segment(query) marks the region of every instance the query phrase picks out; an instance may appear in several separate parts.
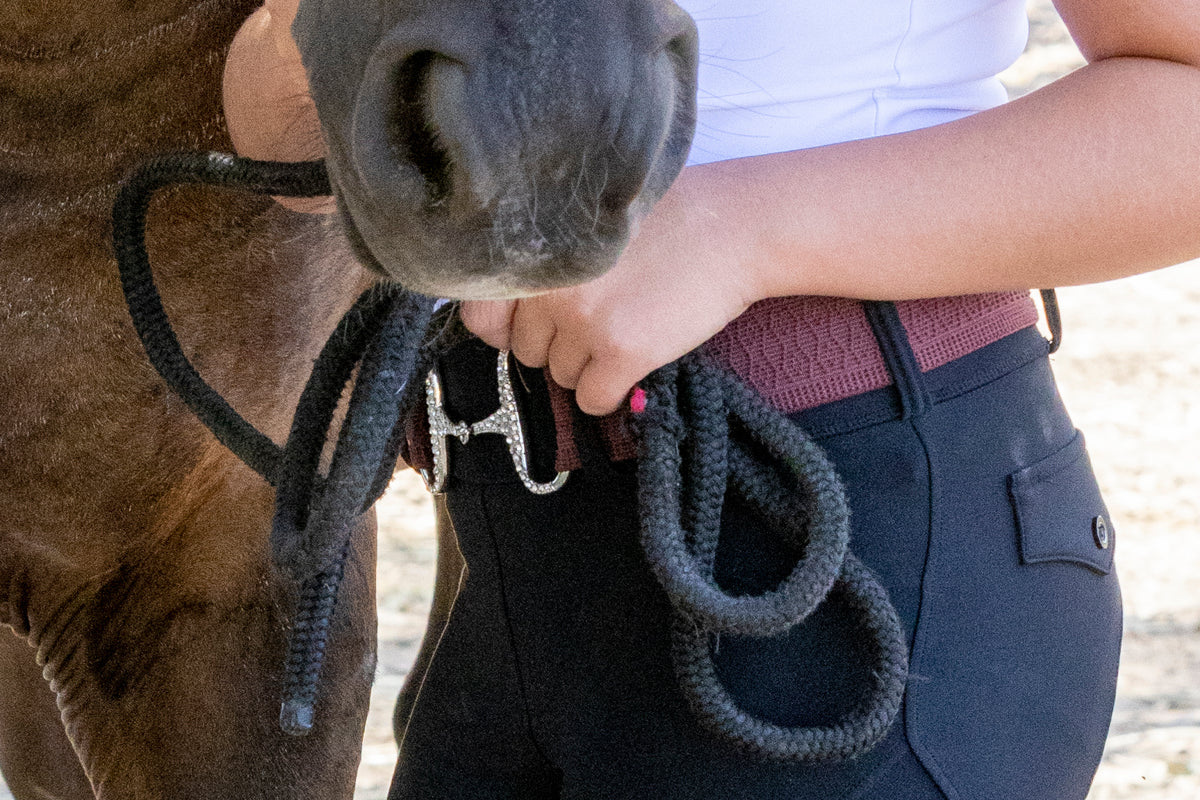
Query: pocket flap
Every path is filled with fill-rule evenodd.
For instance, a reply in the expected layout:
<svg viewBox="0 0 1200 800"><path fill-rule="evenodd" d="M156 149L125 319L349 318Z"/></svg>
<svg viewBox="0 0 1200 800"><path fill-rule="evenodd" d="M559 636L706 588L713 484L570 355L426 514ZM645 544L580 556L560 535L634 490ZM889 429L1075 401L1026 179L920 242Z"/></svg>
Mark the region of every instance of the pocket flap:
<svg viewBox="0 0 1200 800"><path fill-rule="evenodd" d="M1071 443L1052 455L1008 477L1009 491L1016 517L1021 563L1026 564L1049 562L1071 562L1083 565L1101 574L1108 574L1112 569L1115 540L1114 530L1094 476L1082 434L1078 432Z"/></svg>

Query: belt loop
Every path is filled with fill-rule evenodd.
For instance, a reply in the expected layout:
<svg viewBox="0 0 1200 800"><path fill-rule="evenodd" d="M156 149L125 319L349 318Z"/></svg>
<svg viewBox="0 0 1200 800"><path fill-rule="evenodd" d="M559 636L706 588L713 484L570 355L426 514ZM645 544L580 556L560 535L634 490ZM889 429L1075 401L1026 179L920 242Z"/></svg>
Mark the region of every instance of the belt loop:
<svg viewBox="0 0 1200 800"><path fill-rule="evenodd" d="M863 301L864 310L881 352L886 367L892 379L899 396L904 419L919 417L929 409L932 403L929 392L908 336L894 303L885 301Z"/></svg>

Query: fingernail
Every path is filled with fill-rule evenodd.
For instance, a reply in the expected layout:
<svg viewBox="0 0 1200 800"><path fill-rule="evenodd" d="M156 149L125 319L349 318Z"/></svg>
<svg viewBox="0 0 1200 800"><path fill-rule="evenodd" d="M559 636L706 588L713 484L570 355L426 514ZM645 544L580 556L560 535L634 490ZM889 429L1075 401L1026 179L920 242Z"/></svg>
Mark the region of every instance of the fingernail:
<svg viewBox="0 0 1200 800"><path fill-rule="evenodd" d="M639 414L645 411L647 402L645 391L639 387L635 387L630 398L630 409L635 414Z"/></svg>

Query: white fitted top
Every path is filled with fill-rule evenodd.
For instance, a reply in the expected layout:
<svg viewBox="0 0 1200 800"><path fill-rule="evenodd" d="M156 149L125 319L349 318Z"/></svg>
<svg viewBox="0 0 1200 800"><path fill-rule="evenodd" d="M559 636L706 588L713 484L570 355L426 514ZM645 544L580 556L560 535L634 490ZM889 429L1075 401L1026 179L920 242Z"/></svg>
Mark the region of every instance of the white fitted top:
<svg viewBox="0 0 1200 800"><path fill-rule="evenodd" d="M1021 54L1029 32L1024 0L676 0L697 20L700 36L699 119L689 164L790 150L911 130L949 121L1003 103L1008 97L997 76Z"/></svg>

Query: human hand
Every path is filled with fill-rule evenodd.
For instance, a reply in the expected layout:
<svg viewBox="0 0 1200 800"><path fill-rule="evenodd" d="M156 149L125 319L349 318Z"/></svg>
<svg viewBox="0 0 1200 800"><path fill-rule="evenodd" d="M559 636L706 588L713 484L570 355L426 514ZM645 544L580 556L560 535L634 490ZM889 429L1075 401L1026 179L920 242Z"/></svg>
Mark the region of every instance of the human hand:
<svg viewBox="0 0 1200 800"><path fill-rule="evenodd" d="M242 156L263 160L294 162L324 158L325 150L315 107L309 94L307 78L299 52L289 30L300 0L267 0L243 24L234 38L227 58L223 83L224 108L230 136L237 152ZM305 198L276 197L277 201L294 210L315 213L331 213L337 208L331 197Z"/></svg>
<svg viewBox="0 0 1200 800"><path fill-rule="evenodd" d="M697 348L760 297L752 270L743 261L742 226L732 226L708 212L702 203L704 185L693 170L687 170L643 223L635 238L610 272L587 284L511 301L465 301L460 312L465 326L490 345L511 350L520 362L534 368L547 367L556 384L576 391L576 402L583 412L599 416L615 411L638 381L654 370Z"/></svg>

